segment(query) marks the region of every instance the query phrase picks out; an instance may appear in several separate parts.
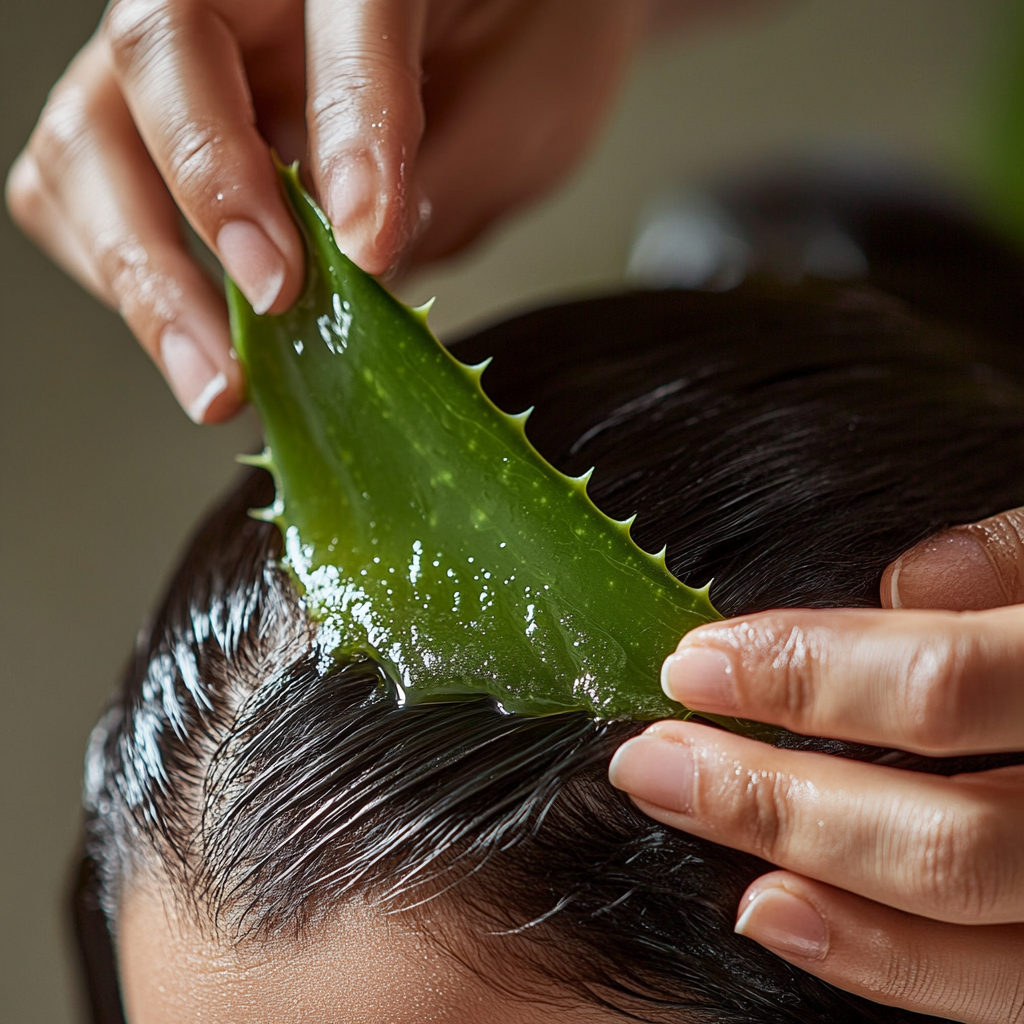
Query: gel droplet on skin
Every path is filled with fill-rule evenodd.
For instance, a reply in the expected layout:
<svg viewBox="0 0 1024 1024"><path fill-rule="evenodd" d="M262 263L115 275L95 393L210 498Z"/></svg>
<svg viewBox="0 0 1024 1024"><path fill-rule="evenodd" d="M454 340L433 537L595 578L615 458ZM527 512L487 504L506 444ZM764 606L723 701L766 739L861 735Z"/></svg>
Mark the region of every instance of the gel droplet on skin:
<svg viewBox="0 0 1024 1024"><path fill-rule="evenodd" d="M685 712L660 689L659 666L686 630L719 618L705 591L688 588L667 571L663 556L644 553L629 536L629 521L616 522L597 510L585 492L589 474L571 480L544 461L524 436L525 416L508 416L495 407L480 386L486 363L469 368L452 357L426 328L426 308L408 309L338 251L329 223L301 187L294 167L281 173L309 247L307 286L293 308L281 315L258 316L230 281L228 291L234 340L268 441L265 455L246 460L271 470L278 486L275 505L257 514L278 524L285 537L286 561L319 628L325 671L340 657L367 655L380 662L403 699L410 703L489 693L508 712L546 714L582 709L599 718L655 719Z"/></svg>

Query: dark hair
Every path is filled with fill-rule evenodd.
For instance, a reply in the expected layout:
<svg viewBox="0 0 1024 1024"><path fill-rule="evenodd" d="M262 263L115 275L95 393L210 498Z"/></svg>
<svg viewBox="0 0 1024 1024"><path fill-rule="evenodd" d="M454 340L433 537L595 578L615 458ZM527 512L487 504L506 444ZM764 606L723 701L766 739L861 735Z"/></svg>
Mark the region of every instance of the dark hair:
<svg viewBox="0 0 1024 1024"><path fill-rule="evenodd" d="M86 783L90 854L101 876L106 911L115 916L121 887L134 871L159 870L199 916L236 941L310 928L329 907L358 893L413 914L424 899L455 900L467 934L459 954L483 970L496 950L524 965L524 983L540 975L640 1021L910 1021L922 1018L837 991L731 931L740 892L768 866L758 859L664 827L644 817L605 780L607 758L640 724L592 721L580 713L532 719L501 714L488 699L399 708L372 662L352 663L322 677L301 603L277 560L281 541L275 527L247 518L247 509L270 503L270 480L250 474L197 533L152 624L143 632L121 689L91 738ZM542 454L569 474L596 466L590 494L613 517L639 512L633 533L654 551L666 543L671 571L696 586L713 577L712 598L725 615L781 606L876 605L882 568L905 548L937 529L1024 504L1024 369L1017 346L998 336L944 326L870 287L811 285L795 288L750 284L728 294L641 293L545 309L485 331L455 348L468 363L494 355L484 386L510 412L537 405L528 432ZM797 745L934 772L988 767L993 758L928 759L825 740L793 738Z"/></svg>

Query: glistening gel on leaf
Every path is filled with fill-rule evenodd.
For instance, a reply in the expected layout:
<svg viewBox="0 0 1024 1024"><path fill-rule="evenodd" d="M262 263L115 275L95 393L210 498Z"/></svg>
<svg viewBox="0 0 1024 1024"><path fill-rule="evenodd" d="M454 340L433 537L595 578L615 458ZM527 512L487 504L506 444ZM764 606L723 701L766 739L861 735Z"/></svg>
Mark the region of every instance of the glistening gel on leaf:
<svg viewBox="0 0 1024 1024"><path fill-rule="evenodd" d="M318 621L325 669L338 658L369 657L378 662L406 703L488 694L507 712L540 715L582 709L601 719L653 719L686 713L659 688L659 667L685 630L719 618L704 590L688 588L669 572L661 555L646 554L630 537L630 521L612 521L587 497L587 474L575 480L560 473L537 454L523 432L527 414L508 416L490 401L479 383L486 365L466 366L449 354L426 327L426 309L408 309L339 251L326 218L300 186L295 167L281 170L284 184L308 243L307 280L301 299L283 315L257 315L231 281L227 284L234 342L265 431L267 450L249 461L274 473L277 501L257 514L278 524L285 537L286 560L312 618Z"/></svg>

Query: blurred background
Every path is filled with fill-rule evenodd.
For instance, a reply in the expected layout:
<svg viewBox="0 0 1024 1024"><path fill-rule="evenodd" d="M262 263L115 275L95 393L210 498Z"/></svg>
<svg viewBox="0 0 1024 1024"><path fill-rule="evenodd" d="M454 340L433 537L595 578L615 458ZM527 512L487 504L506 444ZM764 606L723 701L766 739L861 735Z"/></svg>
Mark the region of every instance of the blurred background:
<svg viewBox="0 0 1024 1024"><path fill-rule="evenodd" d="M0 661L0 1021L60 1024L78 1019L77 989L67 952L64 906L71 856L77 836L79 779L85 740L129 650L134 634L200 512L236 473L233 456L258 444L258 427L249 415L221 428L192 427L118 319L64 278L0 217ZM462 259L401 284L403 298L419 301L437 294L432 323L444 339L515 310L559 297L622 287L635 228L654 197L780 158L850 151L899 162L949 184L984 210L997 210L1022 155L1000 130L1016 113L1005 86L1014 75L1016 0L806 0L653 47L638 61L600 145L570 183L549 201L510 222ZM3 0L0 11L0 165L4 173L30 132L48 89L100 18L101 0ZM1003 201L1001 215L1010 224L1014 205Z"/></svg>

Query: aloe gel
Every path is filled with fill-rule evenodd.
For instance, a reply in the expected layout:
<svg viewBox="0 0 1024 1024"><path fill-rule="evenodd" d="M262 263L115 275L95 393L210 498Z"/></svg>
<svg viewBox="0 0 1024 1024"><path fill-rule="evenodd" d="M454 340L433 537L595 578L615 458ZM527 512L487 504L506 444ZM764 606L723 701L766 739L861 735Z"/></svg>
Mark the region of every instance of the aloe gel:
<svg viewBox="0 0 1024 1024"><path fill-rule="evenodd" d="M251 461L272 471L278 488L275 504L257 514L278 524L285 538L285 561L319 630L325 671L339 658L370 657L380 663L403 701L412 703L488 693L507 712L540 715L581 709L601 719L652 719L686 713L659 688L659 665L685 631L719 617L704 591L688 588L667 571L663 553L652 557L631 540L628 521L616 522L599 511L587 496L587 478L567 478L543 460L524 435L527 414L507 416L488 399L480 384L486 364L468 367L448 353L427 328L426 309L407 308L339 252L326 219L302 188L294 167L281 173L307 242L307 282L301 298L283 315L257 315L230 281L228 295L235 346L264 427L267 449Z"/></svg>

